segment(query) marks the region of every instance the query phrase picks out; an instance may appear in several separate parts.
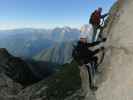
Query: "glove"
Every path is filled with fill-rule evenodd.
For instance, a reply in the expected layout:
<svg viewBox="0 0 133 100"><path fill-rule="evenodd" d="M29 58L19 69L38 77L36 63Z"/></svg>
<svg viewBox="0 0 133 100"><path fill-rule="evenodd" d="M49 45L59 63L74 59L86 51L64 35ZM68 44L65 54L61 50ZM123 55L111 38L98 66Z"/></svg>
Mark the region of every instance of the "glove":
<svg viewBox="0 0 133 100"><path fill-rule="evenodd" d="M106 42L107 39L105 38L103 38L102 42Z"/></svg>
<svg viewBox="0 0 133 100"><path fill-rule="evenodd" d="M102 47L101 46L101 50L104 50L106 48Z"/></svg>

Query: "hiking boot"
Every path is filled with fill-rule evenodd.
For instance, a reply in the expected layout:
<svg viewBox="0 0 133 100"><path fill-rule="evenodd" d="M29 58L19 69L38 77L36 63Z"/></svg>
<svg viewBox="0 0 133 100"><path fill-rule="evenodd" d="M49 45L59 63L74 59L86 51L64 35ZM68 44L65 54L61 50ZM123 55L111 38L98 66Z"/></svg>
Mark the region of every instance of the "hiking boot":
<svg viewBox="0 0 133 100"><path fill-rule="evenodd" d="M102 41L105 42L107 41L107 38L103 38Z"/></svg>

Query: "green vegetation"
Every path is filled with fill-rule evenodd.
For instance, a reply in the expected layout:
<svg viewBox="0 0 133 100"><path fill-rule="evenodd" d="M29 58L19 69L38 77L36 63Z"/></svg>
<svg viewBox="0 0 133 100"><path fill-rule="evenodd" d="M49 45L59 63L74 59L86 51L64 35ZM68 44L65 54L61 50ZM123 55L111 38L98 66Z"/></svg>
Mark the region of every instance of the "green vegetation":
<svg viewBox="0 0 133 100"><path fill-rule="evenodd" d="M62 100L68 96L72 95L74 93L79 89L81 88L80 74L77 63L73 61L71 64L64 64L61 68L59 72L54 75L54 76L47 80L47 83L48 87L46 91L47 91L47 98L49 98L51 100Z"/></svg>

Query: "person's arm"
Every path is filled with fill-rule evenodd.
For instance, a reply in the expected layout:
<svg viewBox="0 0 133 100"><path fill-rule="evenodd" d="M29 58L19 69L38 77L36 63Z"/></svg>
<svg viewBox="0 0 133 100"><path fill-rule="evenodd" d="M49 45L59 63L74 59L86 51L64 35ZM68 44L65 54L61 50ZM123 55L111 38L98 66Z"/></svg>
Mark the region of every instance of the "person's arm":
<svg viewBox="0 0 133 100"><path fill-rule="evenodd" d="M87 46L90 47L96 46L101 43L106 41L106 38L103 39L103 40L91 43L87 43Z"/></svg>
<svg viewBox="0 0 133 100"><path fill-rule="evenodd" d="M108 13L107 13L103 15L102 14L100 18L102 18L100 19L104 18L110 14Z"/></svg>
<svg viewBox="0 0 133 100"><path fill-rule="evenodd" d="M103 41L96 41L98 42L88 43L87 44L88 47L92 47L97 45L101 43Z"/></svg>
<svg viewBox="0 0 133 100"><path fill-rule="evenodd" d="M100 47L102 48L99 48L93 51L93 55L95 55L101 51L105 50L104 49L104 47Z"/></svg>

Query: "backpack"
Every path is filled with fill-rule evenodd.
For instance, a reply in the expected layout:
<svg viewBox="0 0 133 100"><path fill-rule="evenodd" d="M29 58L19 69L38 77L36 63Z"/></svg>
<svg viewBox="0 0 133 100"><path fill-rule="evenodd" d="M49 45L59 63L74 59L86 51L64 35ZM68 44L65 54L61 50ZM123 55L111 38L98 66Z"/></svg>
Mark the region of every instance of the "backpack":
<svg viewBox="0 0 133 100"><path fill-rule="evenodd" d="M80 52L77 46L73 45L72 56L75 61L79 62L79 58Z"/></svg>
<svg viewBox="0 0 133 100"><path fill-rule="evenodd" d="M100 14L97 10L95 11L91 14L91 16L89 22L91 24L95 25L99 25L100 23Z"/></svg>
<svg viewBox="0 0 133 100"><path fill-rule="evenodd" d="M75 61L81 66L85 63L85 60L82 58L80 50L78 46L73 46L72 56Z"/></svg>

